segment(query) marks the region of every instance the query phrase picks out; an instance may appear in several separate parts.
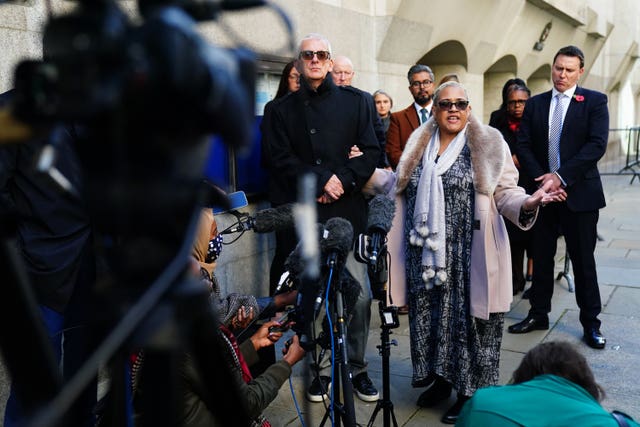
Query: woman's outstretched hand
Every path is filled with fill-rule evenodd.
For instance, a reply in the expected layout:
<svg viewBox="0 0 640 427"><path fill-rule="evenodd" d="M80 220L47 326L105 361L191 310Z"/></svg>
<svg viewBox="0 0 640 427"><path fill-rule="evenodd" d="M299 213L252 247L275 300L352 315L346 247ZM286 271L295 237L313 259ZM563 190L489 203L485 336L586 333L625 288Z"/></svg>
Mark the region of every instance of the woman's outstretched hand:
<svg viewBox="0 0 640 427"><path fill-rule="evenodd" d="M543 182L541 187L528 198L523 205L524 210L528 211L532 211L536 209L540 206L544 206L549 203L566 201L567 197L567 193L564 189L555 187L558 189L552 191L551 188L555 188L554 182L550 180Z"/></svg>

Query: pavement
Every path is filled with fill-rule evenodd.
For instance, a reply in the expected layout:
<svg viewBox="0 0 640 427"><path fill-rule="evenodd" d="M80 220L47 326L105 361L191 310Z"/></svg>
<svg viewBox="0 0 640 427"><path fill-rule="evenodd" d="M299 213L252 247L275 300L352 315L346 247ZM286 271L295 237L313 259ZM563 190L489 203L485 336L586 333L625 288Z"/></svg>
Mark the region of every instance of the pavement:
<svg viewBox="0 0 640 427"><path fill-rule="evenodd" d="M598 230L601 238L595 251L603 306L601 317L603 334L608 338L605 350L594 350L583 344L574 293L569 292L567 279L561 278L556 281L550 316L550 329L521 335L507 334L506 327L524 318L529 310L529 303L518 295L514 300L511 311L506 314L500 364L500 384L506 384L526 352L540 342L552 340L565 340L576 343L591 365L596 379L606 391L606 398L602 403L605 408L622 410L636 419L640 419L640 370L637 366L640 356L640 320L638 316L640 301L640 183L630 183L630 176L603 176L607 207L601 210ZM415 403L423 389L413 389L410 383L412 371L410 358L408 316L400 316L400 326L392 331L391 339L397 341L397 346L390 346L389 399L393 406L393 413L399 426L439 426L441 416L455 400L455 393L449 400L431 409L418 408ZM291 381L283 385L276 399L265 412L273 427L302 426L296 407L304 414L306 427L332 424L330 419L321 424L326 411L322 403L308 403L305 398L304 362L295 366ZM372 306L372 319L367 351L369 375L382 394L382 358L377 347L381 342L378 306L375 300ZM376 402L366 404L354 396L357 424L362 425L383 426L385 409L379 411L372 421L372 415L377 406ZM0 426L2 422L7 392L7 374L0 362ZM556 265L557 273L563 272L564 264L564 247L560 243Z"/></svg>
<svg viewBox="0 0 640 427"><path fill-rule="evenodd" d="M582 342L582 329L578 319L579 312L575 300L575 293L569 291L568 280L563 277L556 281L548 330L519 335L509 334L506 327L525 318L530 306L528 301L516 295L510 312L506 313L500 361L500 384L506 384L526 352L540 342L554 340L564 340L575 343L588 360L597 381L605 390L606 396L602 403L605 408L621 410L640 420L640 316L640 182L630 184L630 176L603 176L607 205L600 213L598 231L601 238L595 251L603 309L600 318L602 322L601 330L607 339L605 350L591 349ZM441 415L455 402L455 392L449 400L433 408L425 409L416 406L416 400L424 389L412 388L411 383L412 370L410 358L408 316L400 316L400 327L392 330L391 338L399 344L390 348L389 399L393 406L393 413L399 426L439 426ZM284 383L277 398L265 412L274 427L302 425L296 407L302 412L306 427L320 426L327 411L322 403L308 403L305 398L303 363L299 363L295 368L291 383ZM377 347L381 342L378 305L375 300L372 306L372 318L367 353L369 375L383 397L382 358ZM371 417L378 403L365 403L354 396L357 425L384 426L384 409L379 410L372 422ZM560 239L556 262L556 270L559 276L564 270L564 242ZM329 418L323 425L332 425Z"/></svg>

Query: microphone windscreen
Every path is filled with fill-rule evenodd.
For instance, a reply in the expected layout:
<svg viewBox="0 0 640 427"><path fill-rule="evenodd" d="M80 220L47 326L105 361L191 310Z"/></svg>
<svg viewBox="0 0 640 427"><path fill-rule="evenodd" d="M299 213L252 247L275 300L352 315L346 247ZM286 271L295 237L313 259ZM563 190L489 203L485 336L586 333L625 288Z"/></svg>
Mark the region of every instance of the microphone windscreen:
<svg viewBox="0 0 640 427"><path fill-rule="evenodd" d="M367 230L381 230L387 233L391 228L395 212L395 201L392 199L384 195L377 195L368 203L368 219Z"/></svg>
<svg viewBox="0 0 640 427"><path fill-rule="evenodd" d="M335 217L328 220L325 225L325 232L323 238L320 242L320 246L322 253L327 254L333 251L337 252L342 257L346 257L353 244L353 228L350 222L343 218Z"/></svg>
<svg viewBox="0 0 640 427"><path fill-rule="evenodd" d="M274 208L270 208L256 212L255 216L254 227L255 232L260 233L266 233L276 231L282 231L295 226L293 211L293 204L286 204Z"/></svg>
<svg viewBox="0 0 640 427"><path fill-rule="evenodd" d="M345 307L347 314L353 313L354 308L362 291L362 287L360 283L352 276L345 267L341 272L340 278Z"/></svg>

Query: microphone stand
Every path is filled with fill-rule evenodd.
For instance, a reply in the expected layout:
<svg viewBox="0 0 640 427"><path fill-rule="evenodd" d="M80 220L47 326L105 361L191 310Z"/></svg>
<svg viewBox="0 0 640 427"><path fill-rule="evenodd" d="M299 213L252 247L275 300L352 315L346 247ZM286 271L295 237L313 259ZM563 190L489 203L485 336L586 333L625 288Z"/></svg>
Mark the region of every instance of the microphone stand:
<svg viewBox="0 0 640 427"><path fill-rule="evenodd" d="M334 425L340 426L340 418L344 423L345 427L356 427L355 410L353 396L352 374L348 363L347 338L347 333L346 326L347 318L344 306L344 299L342 289L342 283L338 274L336 275L335 286L335 303L328 306L334 308L335 313L326 313L326 315L334 319L334 337L332 345L332 353L334 361L338 368L337 373L332 379L333 383L331 399L333 403L327 409L321 422L320 426L324 426L330 414L337 410L338 416L334 418ZM328 281L327 286L330 286L335 272L341 270L336 268L336 262L335 257L330 257ZM342 388L343 400L340 404L340 389ZM337 368L334 364L334 370Z"/></svg>
<svg viewBox="0 0 640 427"><path fill-rule="evenodd" d="M366 427L372 427L378 412L383 408L383 427L390 427L392 418L394 427L398 426L390 396L390 349L391 345L398 345L396 339L390 341L391 329L399 327L397 307L393 306L387 306L386 301L386 293L385 291L379 301L379 312L381 320L381 344L377 347L382 358L382 368L383 388L382 399L378 399L374 410ZM381 255L380 260L384 260L387 254L386 247L380 251ZM378 262L373 268L378 270Z"/></svg>

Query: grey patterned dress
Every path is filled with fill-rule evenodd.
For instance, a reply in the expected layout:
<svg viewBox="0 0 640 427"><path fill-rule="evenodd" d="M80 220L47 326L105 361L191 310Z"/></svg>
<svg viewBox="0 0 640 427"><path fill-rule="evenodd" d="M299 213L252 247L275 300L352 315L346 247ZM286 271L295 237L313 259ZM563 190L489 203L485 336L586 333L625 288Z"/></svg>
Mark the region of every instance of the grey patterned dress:
<svg viewBox="0 0 640 427"><path fill-rule="evenodd" d="M497 383L504 313L492 313L488 322L470 316L469 294L471 242L473 231L474 191L469 147L465 145L457 159L442 177L445 202L446 234L446 262L447 282L428 291L422 279L421 258L422 248L407 245L406 262L409 306L410 340L413 369L413 385L420 384L432 371L449 382L460 393L470 397L476 389ZM422 169L422 161L413 172L406 189L407 213L405 221L405 238L407 243L416 200L417 187Z"/></svg>

